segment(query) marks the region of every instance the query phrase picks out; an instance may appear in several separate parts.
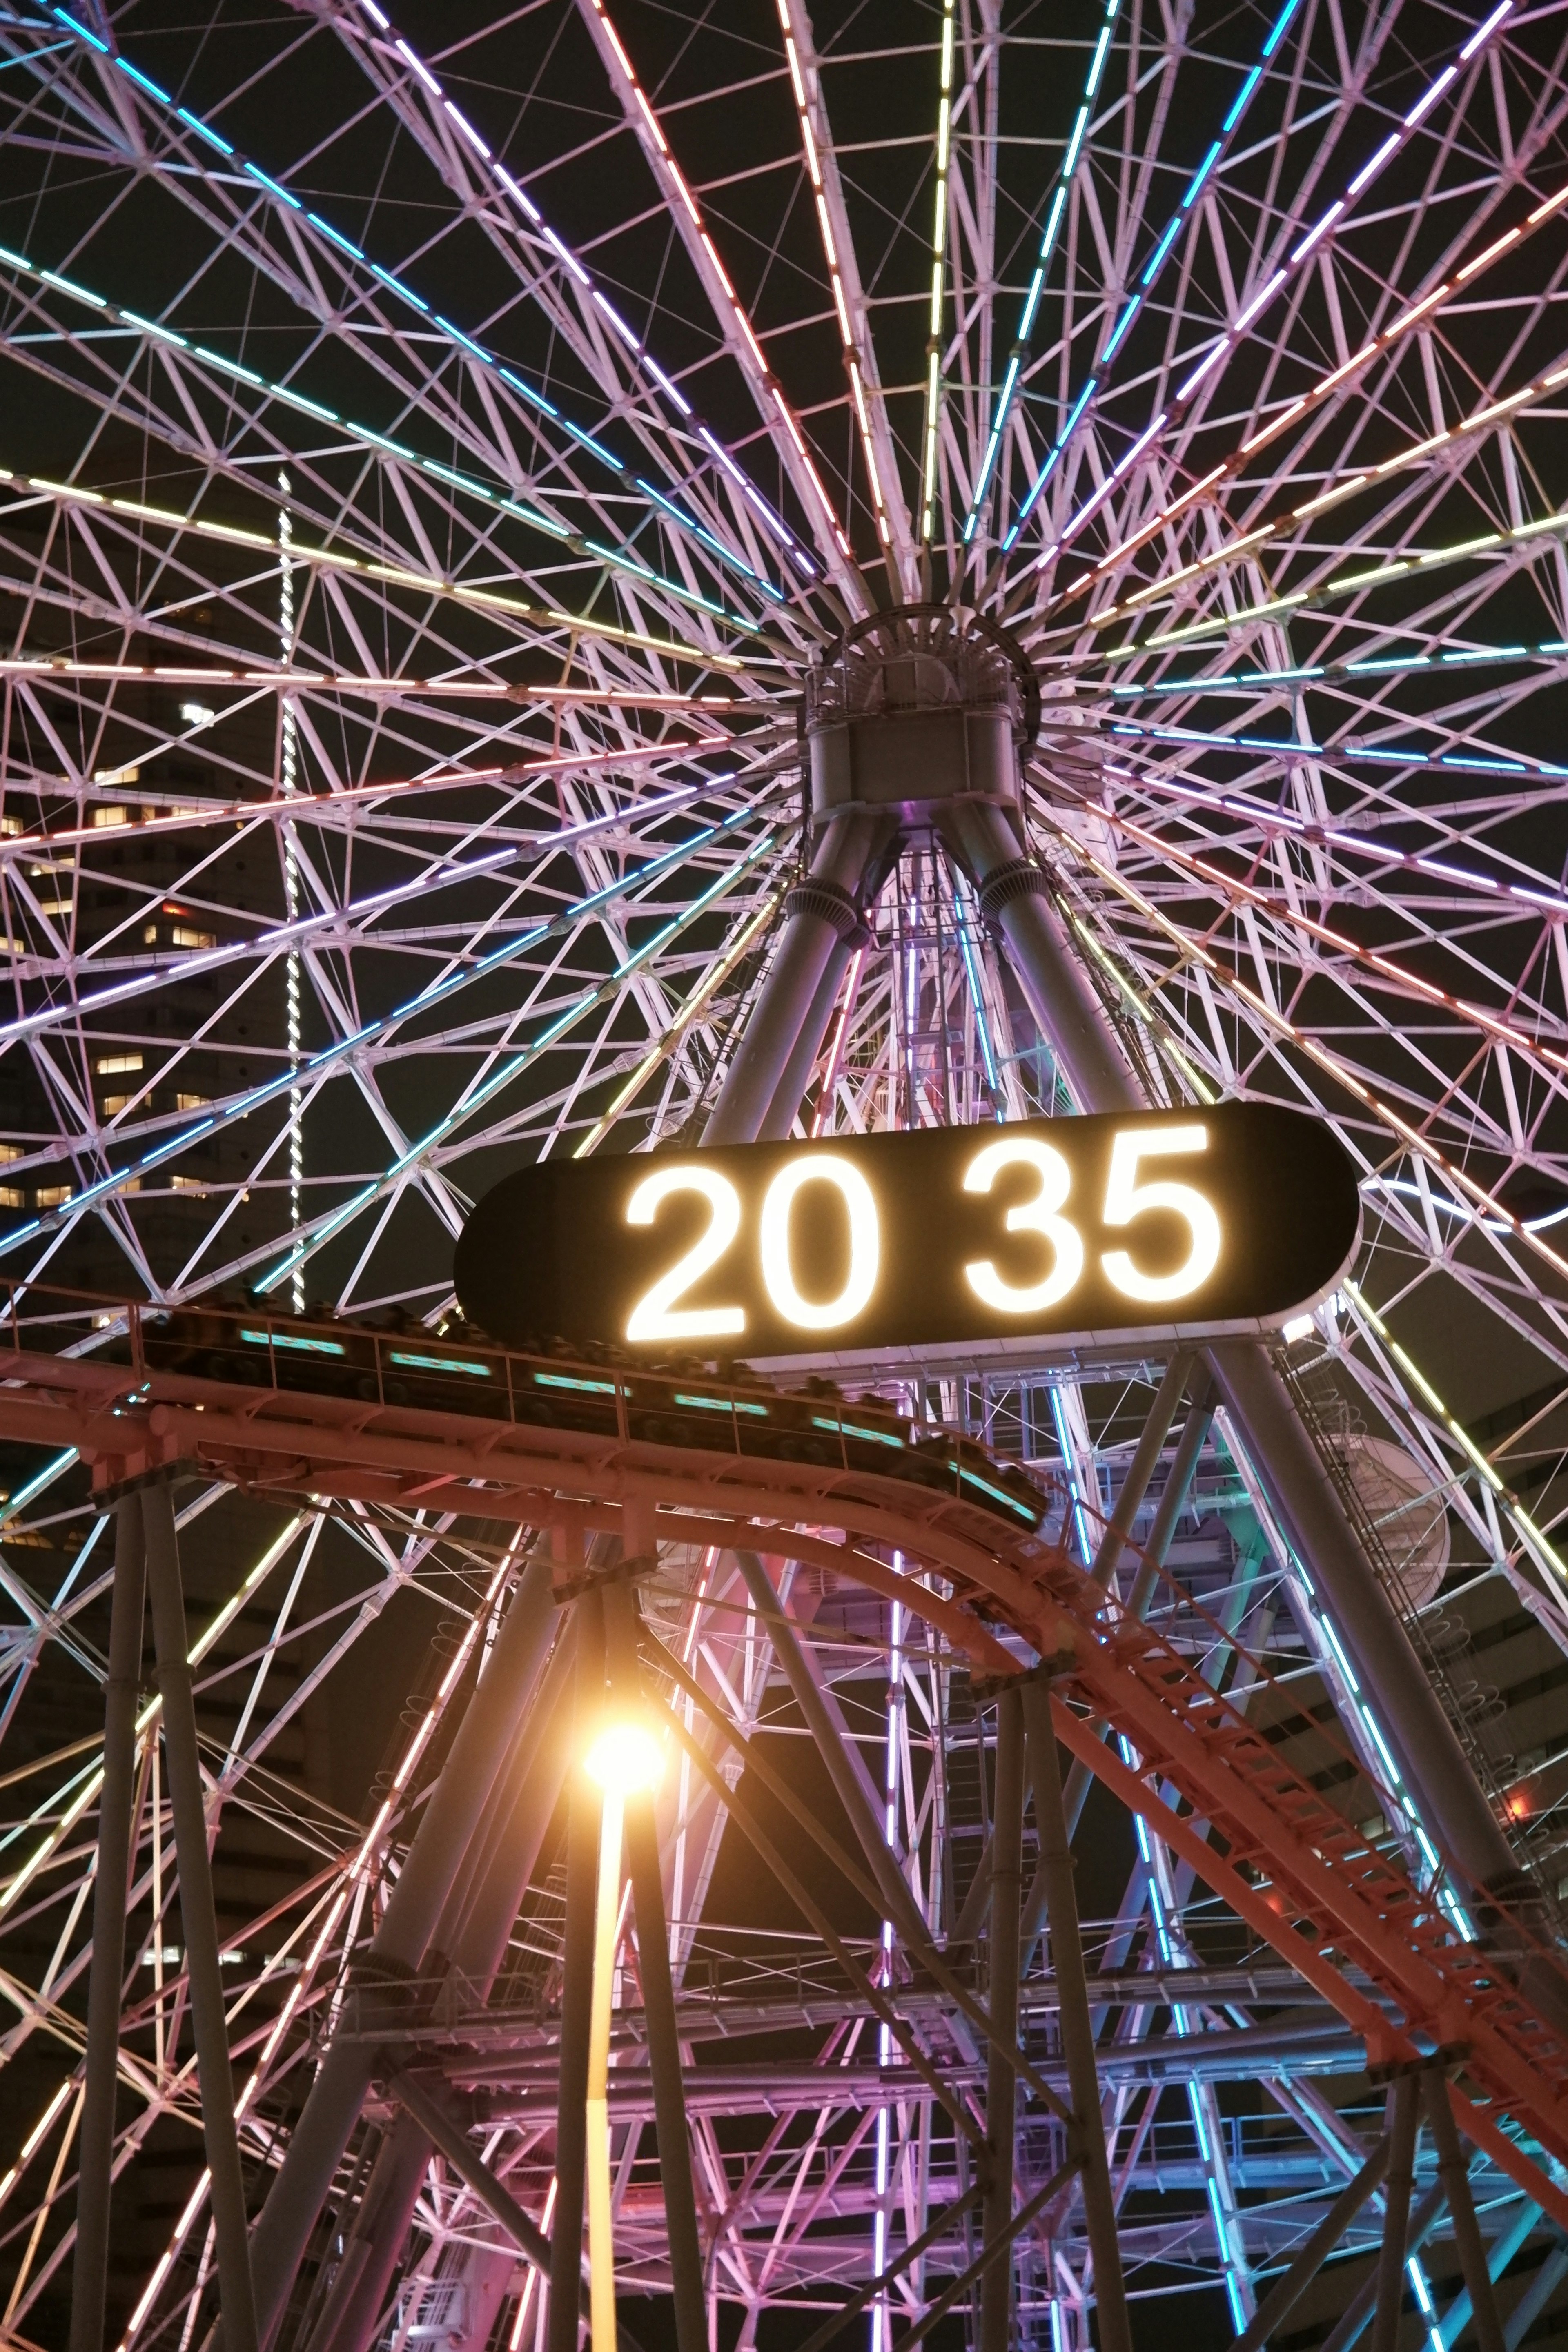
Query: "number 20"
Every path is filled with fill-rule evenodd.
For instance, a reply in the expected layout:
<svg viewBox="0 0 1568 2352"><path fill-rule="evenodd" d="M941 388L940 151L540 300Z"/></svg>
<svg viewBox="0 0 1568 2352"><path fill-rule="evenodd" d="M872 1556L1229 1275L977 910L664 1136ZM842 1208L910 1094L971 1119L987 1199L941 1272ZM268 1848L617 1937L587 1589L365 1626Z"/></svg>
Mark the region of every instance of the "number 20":
<svg viewBox="0 0 1568 2352"><path fill-rule="evenodd" d="M820 1154L788 1164L773 1177L762 1203L759 1240L763 1283L776 1312L797 1328L820 1331L840 1328L859 1314L869 1301L880 1268L880 1227L875 1200L860 1170L837 1155ZM687 1167L660 1170L638 1185L626 1207L628 1223L650 1226L660 1205L671 1193L689 1191L708 1200L711 1213L709 1225L689 1250L644 1293L629 1317L626 1337L632 1341L737 1335L745 1329L745 1310L738 1306L690 1308L676 1305L700 1276L713 1268L733 1242L740 1228L742 1203L734 1184L715 1171ZM842 1289L833 1299L814 1302L802 1296L795 1276L792 1249L792 1214L799 1192L811 1183L824 1183L839 1192L848 1220L849 1265Z"/></svg>

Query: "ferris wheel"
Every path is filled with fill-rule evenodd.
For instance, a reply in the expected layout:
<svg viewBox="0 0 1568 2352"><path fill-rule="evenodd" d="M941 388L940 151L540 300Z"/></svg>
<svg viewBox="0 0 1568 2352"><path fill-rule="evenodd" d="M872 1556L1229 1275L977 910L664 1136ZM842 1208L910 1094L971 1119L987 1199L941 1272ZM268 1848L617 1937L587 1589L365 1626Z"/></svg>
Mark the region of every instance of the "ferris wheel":
<svg viewBox="0 0 1568 2352"><path fill-rule="evenodd" d="M1307 1442L1478 1790L1487 1836L1549 1913L1564 1841L1550 1766L1562 1742L1479 1663L1489 1626L1532 1645L1512 1679L1550 1676L1568 1649L1568 1567L1555 1529L1568 1394L1568 91L1559 19L1517 1L1151 9L1142 0L942 0L697 15L619 0L468 13L297 0L198 24L178 11L16 0L0 20L0 879L12 986L0 1008L0 1267L20 1301L77 1289L178 1309L213 1297L452 1328L451 1251L468 1209L528 1161L801 1134L1278 1101L1331 1122L1361 1184L1363 1235L1352 1270L1247 1401L1154 1351L907 1381L906 1405L1049 1472L1061 1532L1090 1561L1120 1496L1152 1546L1144 1494L1180 1413L1161 1560L1181 1522L1235 1680L1248 1642L1322 1694L1386 1832L1415 1871L1440 1874L1457 1833L1431 1817L1419 1739L1313 1580L1269 1447ZM223 1802L266 1815L329 1875L284 1935L251 1935L248 2156L261 2168L287 2139L300 2021L329 2038L350 1952L385 1897L374 1888L395 1814L279 1792L265 1759L303 1702L274 1673L324 1520L303 1510L213 1543L214 1644L255 1598L264 1624L221 1748ZM412 1787L513 1553L460 1516L359 1514L344 1582L298 1681L331 1707L390 1596L421 1583L455 1612L383 1790ZM47 1752L27 1727L48 1660L100 1679L109 1547L65 1455L19 1461L0 1536L68 1533L73 1564L48 1588L9 1568L1 1730ZM373 2340L524 2341L543 2299L479 2259L487 2222L452 2170L413 2186L407 2276ZM27 1923L1 2066L71 2011L90 1887L79 1826L97 1792L62 1760L0 1916ZM28 2338L69 2265L74 2077L41 2076L16 2165L6 2328ZM1208 2092L1191 2103L1199 2221L1152 2221L1136 2264L1256 2310L1253 2273L1285 2241L1249 2234L1239 2136L1229 2172ZM768 2219L713 2254L710 2293L758 2315L844 2284L793 2218L810 2168L789 2134L746 2189ZM194 2341L214 2243L199 2180L115 2322L126 2345ZM156 2117L195 2113L162 1878L149 1915L142 2112L121 2147L129 2164ZM1088 2347L1088 2266L1065 2221L1020 2262L1016 2340ZM873 1622L814 1593L822 1654L937 1694L897 1609ZM864 2246L886 2268L898 2182L915 2179L920 2123L884 2107L862 2152ZM1186 1886L1144 1858L1167 1961L1199 1964ZM714 1591L685 1559L660 1588L657 1621L691 1633ZM723 1648L725 1705L755 1725L767 1657ZM979 1850L923 1884L960 1926ZM890 1790L910 1706L876 1714ZM692 1832L690 1956L718 1841L700 1866ZM193 1541L239 1507L187 1498ZM741 2188L710 2125L710 2194ZM662 2290L656 2231L630 2275ZM1320 2151L1340 2127L1284 2104Z"/></svg>

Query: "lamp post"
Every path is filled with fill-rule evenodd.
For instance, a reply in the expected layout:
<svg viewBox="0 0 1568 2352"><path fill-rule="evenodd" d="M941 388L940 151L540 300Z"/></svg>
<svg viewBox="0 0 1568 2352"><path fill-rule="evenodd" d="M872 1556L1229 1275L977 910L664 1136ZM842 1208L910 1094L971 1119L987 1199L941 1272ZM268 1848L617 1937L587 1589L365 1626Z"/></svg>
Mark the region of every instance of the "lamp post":
<svg viewBox="0 0 1568 2352"><path fill-rule="evenodd" d="M584 1757L584 1769L603 1791L602 1801L586 2101L586 2162L592 2341L595 2352L616 2352L616 2341L607 2082L613 1988L620 1902L623 1813L626 1797L656 1788L662 1766L662 1748L651 1729L635 1719L617 1719L604 1724Z"/></svg>

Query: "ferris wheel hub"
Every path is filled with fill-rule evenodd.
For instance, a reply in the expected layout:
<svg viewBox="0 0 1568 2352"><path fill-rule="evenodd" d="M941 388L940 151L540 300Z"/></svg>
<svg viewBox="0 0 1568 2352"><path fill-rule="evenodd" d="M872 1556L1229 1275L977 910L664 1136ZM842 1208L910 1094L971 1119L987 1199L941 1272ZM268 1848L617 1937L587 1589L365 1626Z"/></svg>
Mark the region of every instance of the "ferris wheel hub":
<svg viewBox="0 0 1568 2352"><path fill-rule="evenodd" d="M858 625L806 676L803 712L812 818L818 824L849 811L895 815L910 825L927 824L946 805L963 799L1016 807L1019 800L1019 761L1039 726L1039 690L1030 662L1006 633L977 616L964 622L945 606L921 605L877 614Z"/></svg>

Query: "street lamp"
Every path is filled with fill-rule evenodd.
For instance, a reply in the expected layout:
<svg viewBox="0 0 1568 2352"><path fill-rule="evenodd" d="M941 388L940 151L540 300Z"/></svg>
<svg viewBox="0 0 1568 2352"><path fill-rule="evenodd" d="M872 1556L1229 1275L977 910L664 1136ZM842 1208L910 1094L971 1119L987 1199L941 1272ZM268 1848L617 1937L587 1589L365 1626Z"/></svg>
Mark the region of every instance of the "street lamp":
<svg viewBox="0 0 1568 2352"><path fill-rule="evenodd" d="M595 2352L616 2352L607 2082L614 1970L619 1915L623 1813L626 1798L655 1790L662 1769L662 1747L651 1728L633 1717L605 1721L583 1759L585 1770L603 1790L586 2100L586 2167L591 2302L591 2339Z"/></svg>

